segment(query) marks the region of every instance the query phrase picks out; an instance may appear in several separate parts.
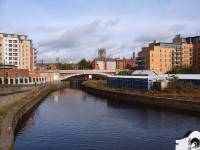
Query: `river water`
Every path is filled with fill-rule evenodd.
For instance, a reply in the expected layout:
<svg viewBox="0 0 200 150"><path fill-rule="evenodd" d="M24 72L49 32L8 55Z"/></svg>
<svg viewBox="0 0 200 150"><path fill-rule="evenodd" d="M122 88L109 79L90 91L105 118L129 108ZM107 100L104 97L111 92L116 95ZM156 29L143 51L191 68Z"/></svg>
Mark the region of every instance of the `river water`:
<svg viewBox="0 0 200 150"><path fill-rule="evenodd" d="M188 130L200 130L200 116L192 114L180 112L180 111L165 110L161 108L153 108L118 102L100 98L90 95L78 89L65 89L54 92L47 97L34 112L28 115L21 125L16 135L15 146L17 150L173 150L175 146L175 139L182 137Z"/></svg>

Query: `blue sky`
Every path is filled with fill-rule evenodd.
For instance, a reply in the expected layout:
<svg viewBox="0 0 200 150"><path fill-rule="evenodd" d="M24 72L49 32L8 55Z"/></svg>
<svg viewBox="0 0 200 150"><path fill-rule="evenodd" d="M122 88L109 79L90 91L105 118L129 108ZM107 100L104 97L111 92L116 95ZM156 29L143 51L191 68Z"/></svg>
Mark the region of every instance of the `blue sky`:
<svg viewBox="0 0 200 150"><path fill-rule="evenodd" d="M132 51L139 51L141 47L146 45L154 40L170 42L171 38L176 34L182 34L186 36L200 35L200 17L199 13L200 7L200 0L0 0L0 32L27 34L33 39L34 45L39 50L39 60L43 59L47 61L55 61L56 57L59 57L63 62L76 61L82 58L93 59L96 55L97 49L102 47L107 48L107 55L113 57L130 57Z"/></svg>

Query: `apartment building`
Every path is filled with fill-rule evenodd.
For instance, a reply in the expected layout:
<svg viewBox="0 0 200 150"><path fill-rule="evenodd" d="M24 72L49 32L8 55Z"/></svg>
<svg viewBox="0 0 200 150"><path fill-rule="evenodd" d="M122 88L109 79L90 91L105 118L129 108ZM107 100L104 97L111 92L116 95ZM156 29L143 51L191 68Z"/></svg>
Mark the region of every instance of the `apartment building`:
<svg viewBox="0 0 200 150"><path fill-rule="evenodd" d="M174 68L176 66L184 65L191 66L193 63L193 45L192 43L188 43L185 38L181 37L181 35L177 35L172 39L174 40L172 40L175 45L176 50L173 54L173 64Z"/></svg>
<svg viewBox="0 0 200 150"><path fill-rule="evenodd" d="M26 35L8 34L4 33L0 33L0 63L8 65L14 65L19 69L27 69L31 71L35 69L34 68L36 60L36 48L35 50L32 46L32 42Z"/></svg>
<svg viewBox="0 0 200 150"><path fill-rule="evenodd" d="M19 61L20 49L20 41L18 36L17 35L9 34L0 34L0 54L1 58L0 59L0 63L10 65L14 65L18 67L19 67L20 63L19 65L20 59Z"/></svg>
<svg viewBox="0 0 200 150"><path fill-rule="evenodd" d="M195 36L193 37L187 37L185 38L186 42L193 45L193 66L196 68L200 69L200 36Z"/></svg>
<svg viewBox="0 0 200 150"><path fill-rule="evenodd" d="M146 62L145 64L146 61L144 56L141 55L143 54L137 54L140 56L136 57L136 59L137 69L140 70L145 70L146 66ZM139 51L139 53L140 53L140 52Z"/></svg>
<svg viewBox="0 0 200 150"><path fill-rule="evenodd" d="M170 43L159 43L153 42L155 43L150 43L148 47L143 47L141 52L138 54L140 57L144 57L145 61L145 69L152 70L153 70L158 73L164 73L171 70L172 68L172 63L173 57L172 59L172 54L175 50L174 44Z"/></svg>
<svg viewBox="0 0 200 150"><path fill-rule="evenodd" d="M36 69L37 57L37 52L36 48L31 48L30 53L30 70L32 71Z"/></svg>
<svg viewBox="0 0 200 150"><path fill-rule="evenodd" d="M145 70L144 69L150 68L150 53L148 49L150 48L146 47L142 47L142 50L138 53L138 57L136 58L137 62L136 62L138 65L139 69Z"/></svg>
<svg viewBox="0 0 200 150"><path fill-rule="evenodd" d="M137 60L139 68L141 67L145 69L148 69L153 70L158 73L165 73L171 70L177 66L179 66L184 65L189 66L193 65L194 46L195 45L190 42L187 42L186 38L181 37L181 35L177 35L173 38L172 42L173 41L172 43L166 43L162 42L158 43L154 42L149 44L148 47L143 47L141 51L138 53L138 57ZM141 60L141 62L138 62L138 60Z"/></svg>

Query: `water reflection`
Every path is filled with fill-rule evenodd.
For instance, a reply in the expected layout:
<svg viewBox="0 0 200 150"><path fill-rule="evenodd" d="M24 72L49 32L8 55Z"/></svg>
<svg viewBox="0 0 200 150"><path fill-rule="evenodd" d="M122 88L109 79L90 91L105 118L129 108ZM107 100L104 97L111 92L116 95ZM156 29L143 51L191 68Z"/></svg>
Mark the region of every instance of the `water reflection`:
<svg viewBox="0 0 200 150"><path fill-rule="evenodd" d="M25 116L25 117L19 124L16 129L17 134L20 134L18 135L25 133L23 132L28 132L32 127L33 126L35 125L36 119L39 115L39 111L38 110L34 110L36 111L32 112Z"/></svg>
<svg viewBox="0 0 200 150"><path fill-rule="evenodd" d="M155 108L148 106L144 106L108 100L92 96L78 89L66 89L60 91L54 92L48 97L45 100L24 122L20 130L17 134L16 143L16 149L43 150L67 150L65 149L74 150L90 150L95 149L103 150L107 149L112 150L134 150L132 149L141 150L167 150L174 149L174 140L182 136L189 130L199 130L200 117L184 112L168 110L160 108Z"/></svg>

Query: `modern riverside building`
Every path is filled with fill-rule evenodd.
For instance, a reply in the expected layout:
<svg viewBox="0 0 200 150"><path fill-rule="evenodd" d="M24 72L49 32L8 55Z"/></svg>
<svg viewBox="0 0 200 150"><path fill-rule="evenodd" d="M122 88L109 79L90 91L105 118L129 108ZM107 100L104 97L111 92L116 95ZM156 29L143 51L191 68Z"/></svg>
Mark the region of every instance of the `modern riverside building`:
<svg viewBox="0 0 200 150"><path fill-rule="evenodd" d="M193 63L193 44L188 42L187 42L185 38L181 37L181 35L176 35L174 39L173 37L173 40L172 40L175 45L175 52L171 55L173 55L173 64L174 68L176 66L184 65L191 66Z"/></svg>
<svg viewBox="0 0 200 150"><path fill-rule="evenodd" d="M149 47L143 47L141 51L138 54L137 62L140 70L141 69L153 70L158 73L165 73L171 70L177 66L185 65L186 66L192 66L193 64L193 57L194 53L193 50L194 44L187 42L187 40L179 35L178 35L174 38L173 39L173 43L167 43L163 42L155 43L157 42L151 43L147 46ZM197 55L196 53L195 56Z"/></svg>
<svg viewBox="0 0 200 150"><path fill-rule="evenodd" d="M34 47L33 49L32 40L28 39L28 36L24 35L12 34L0 33L0 63L7 65L13 65L17 66L18 69L27 69L30 71L34 70L35 66L36 58L36 50Z"/></svg>
<svg viewBox="0 0 200 150"><path fill-rule="evenodd" d="M143 70L146 68L145 63L145 57L143 56L138 56L137 58L136 56L136 61L137 67L138 69Z"/></svg>
<svg viewBox="0 0 200 150"><path fill-rule="evenodd" d="M200 36L197 36L193 37L189 37L185 38L187 43L194 45L193 46L193 66L196 68L200 69Z"/></svg>
<svg viewBox="0 0 200 150"><path fill-rule="evenodd" d="M150 43L148 47L143 47L141 52L138 53L139 57L144 58L143 61L145 61L145 69L149 70L153 70L157 73L164 73L171 70L172 68L172 60L173 62L172 54L175 50L175 48L174 44L170 43L159 43L153 42L155 43Z"/></svg>

